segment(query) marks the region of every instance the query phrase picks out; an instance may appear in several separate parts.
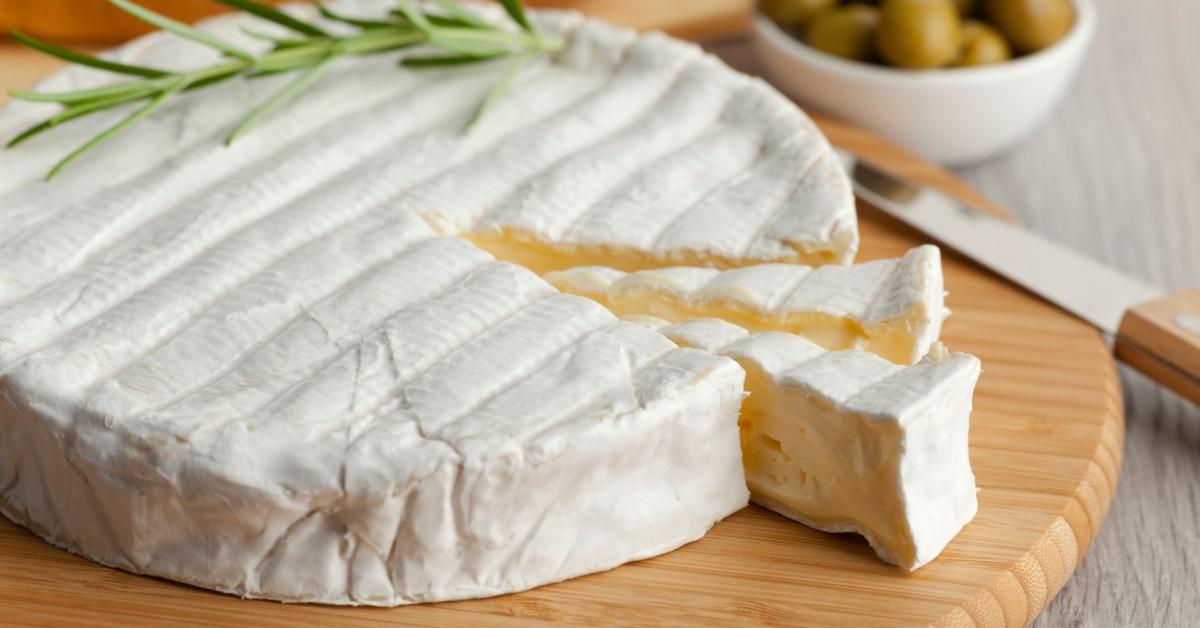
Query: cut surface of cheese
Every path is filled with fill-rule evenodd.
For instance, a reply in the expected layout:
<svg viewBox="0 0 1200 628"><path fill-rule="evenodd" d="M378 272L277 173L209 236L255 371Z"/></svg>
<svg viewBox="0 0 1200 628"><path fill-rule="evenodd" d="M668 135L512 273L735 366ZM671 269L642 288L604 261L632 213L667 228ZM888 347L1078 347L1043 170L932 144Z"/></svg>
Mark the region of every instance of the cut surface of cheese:
<svg viewBox="0 0 1200 628"><path fill-rule="evenodd" d="M795 335L772 332L753 334L726 321L703 319L675 325L643 319L641 323L656 327L682 347L697 348L736 359L746 371L748 396L742 407L740 422L744 466L753 502L822 531L861 533L882 559L913 571L936 557L977 511L976 487L968 456L968 428L974 387L981 370L978 358L948 351L938 342L924 359L912 366L898 366L864 351L829 352Z"/></svg>
<svg viewBox="0 0 1200 628"><path fill-rule="evenodd" d="M592 298L620 316L645 315L677 323L699 318L717 318L754 331L781 331L800 335L829 350L864 349L897 363L911 364L923 357L938 337L945 312L939 249L929 244L913 249L900 259L875 261L849 266L812 267L780 264L758 265L723 271L710 268L678 267L626 272L603 266L582 267L548 273L544 277L562 291Z"/></svg>

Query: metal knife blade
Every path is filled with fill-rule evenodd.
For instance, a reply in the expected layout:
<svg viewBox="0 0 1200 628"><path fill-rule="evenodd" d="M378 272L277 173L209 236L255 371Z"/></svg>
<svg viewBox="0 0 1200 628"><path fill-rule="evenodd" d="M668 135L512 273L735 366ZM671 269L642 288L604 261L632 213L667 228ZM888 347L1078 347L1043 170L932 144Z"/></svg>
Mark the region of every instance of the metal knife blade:
<svg viewBox="0 0 1200 628"><path fill-rule="evenodd" d="M1005 221L926 185L909 180L863 161L848 151L836 149L851 178L857 196L1001 275L1095 326L1112 339L1117 333L1122 317L1131 307L1165 296L1163 291L1014 224Z"/></svg>

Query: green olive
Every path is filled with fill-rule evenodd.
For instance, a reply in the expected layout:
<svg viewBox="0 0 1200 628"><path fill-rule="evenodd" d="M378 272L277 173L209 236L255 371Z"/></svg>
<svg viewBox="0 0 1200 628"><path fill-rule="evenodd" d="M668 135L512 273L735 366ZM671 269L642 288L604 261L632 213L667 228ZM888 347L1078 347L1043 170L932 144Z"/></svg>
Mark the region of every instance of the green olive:
<svg viewBox="0 0 1200 628"><path fill-rule="evenodd" d="M984 5L986 18L1003 33L1014 49L1023 53L1033 52L1047 47L1059 40L1070 30L1075 18L1074 8L1070 0L986 0Z"/></svg>
<svg viewBox="0 0 1200 628"><path fill-rule="evenodd" d="M854 60L865 61L873 57L874 50L873 41L876 28L879 22L879 11L875 7L864 4L850 4L821 14L814 19L808 28L805 40L807 44L826 53Z"/></svg>
<svg viewBox="0 0 1200 628"><path fill-rule="evenodd" d="M883 58L892 65L903 68L922 69L941 67L949 63L957 56L961 43L961 21L957 9L952 0L886 0L882 3L880 21L876 35L876 45Z"/></svg>
<svg viewBox="0 0 1200 628"><path fill-rule="evenodd" d="M760 0L761 11L782 27L793 32L800 32L807 23L811 19L819 13L836 5L837 0Z"/></svg>
<svg viewBox="0 0 1200 628"><path fill-rule="evenodd" d="M973 66L1004 62L1013 57L1008 43L998 31L989 25L979 20L968 20L963 24L962 35L962 46L958 57L954 62L954 66Z"/></svg>

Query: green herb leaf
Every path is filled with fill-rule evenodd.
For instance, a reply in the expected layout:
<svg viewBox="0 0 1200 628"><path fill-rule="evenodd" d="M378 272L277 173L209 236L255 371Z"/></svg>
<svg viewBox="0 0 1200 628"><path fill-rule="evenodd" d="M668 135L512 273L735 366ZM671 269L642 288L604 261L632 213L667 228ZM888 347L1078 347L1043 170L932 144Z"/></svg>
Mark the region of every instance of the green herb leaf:
<svg viewBox="0 0 1200 628"><path fill-rule="evenodd" d="M143 95L125 96L116 96L105 99L95 99L65 109L48 120L51 126L54 126L90 113L113 108L125 104L142 100L151 96L151 92Z"/></svg>
<svg viewBox="0 0 1200 628"><path fill-rule="evenodd" d="M435 28L426 15L417 9L411 0L397 0L397 9L400 15L417 28L428 33L434 30Z"/></svg>
<svg viewBox="0 0 1200 628"><path fill-rule="evenodd" d="M514 52L508 47L498 45L494 43L463 38L448 34L443 30L439 29L429 33L429 43L437 47L463 56L486 57L502 56Z"/></svg>
<svg viewBox="0 0 1200 628"><path fill-rule="evenodd" d="M473 116L466 125L467 130L472 129L494 106L504 95L508 90L516 76L528 63L533 56L524 54L517 57L509 66L501 77L492 87Z"/></svg>
<svg viewBox="0 0 1200 628"><path fill-rule="evenodd" d="M305 45L280 50L274 54L265 56L256 61L254 65L255 70L265 72L274 72L295 70L306 67L319 62L330 55L330 46L326 45L317 46Z"/></svg>
<svg viewBox="0 0 1200 628"><path fill-rule="evenodd" d="M153 78L168 75L166 71L111 61L80 53L39 40L17 31L12 31L10 34L14 40L30 48L69 62L112 72Z"/></svg>
<svg viewBox="0 0 1200 628"><path fill-rule="evenodd" d="M215 0L219 3L248 13L270 21L302 34L317 37L329 37L328 33L318 27L295 18L288 14L273 7L250 0Z"/></svg>
<svg viewBox="0 0 1200 628"><path fill-rule="evenodd" d="M525 14L523 6L519 0L500 0L500 2L507 13L523 30L532 34L535 30Z"/></svg>
<svg viewBox="0 0 1200 628"><path fill-rule="evenodd" d="M424 68L456 66L490 61L505 56L505 53L492 53L494 54L480 56L470 55L430 56L412 57L408 57L402 60L400 63L406 67L415 68Z"/></svg>
<svg viewBox="0 0 1200 628"><path fill-rule="evenodd" d="M244 26L240 26L239 30L249 37L270 43L278 49L283 49L307 44L307 40L301 39L286 38L275 36L260 32Z"/></svg>
<svg viewBox="0 0 1200 628"><path fill-rule="evenodd" d="M327 69L329 65L335 57L334 53L330 54L306 70L295 80L249 113L235 128L228 136L226 140L226 145L230 144L250 128L262 120L265 116L293 98L302 91L313 84Z"/></svg>
<svg viewBox="0 0 1200 628"><path fill-rule="evenodd" d="M222 72L214 72L207 76L197 78L193 76L193 80L184 90L185 92L203 88L204 87L227 80L232 77L243 73L246 70L240 68L229 68Z"/></svg>
<svg viewBox="0 0 1200 628"><path fill-rule="evenodd" d="M88 151L111 138L145 117L163 105L167 100L187 87L186 83L182 81L161 93L155 98L113 126L101 133L73 151L55 165L47 175L47 180L51 180L64 167Z"/></svg>
<svg viewBox="0 0 1200 628"><path fill-rule="evenodd" d="M351 55L368 55L408 48L428 41L428 36L423 32L416 30L408 30L386 31L367 31L361 36L353 39L343 40L345 53ZM375 33L379 33L384 36L373 38L367 36Z"/></svg>
<svg viewBox="0 0 1200 628"><path fill-rule="evenodd" d="M471 11L459 5L453 3L448 0L433 0L436 5L444 12L446 17L458 24L484 29L492 29L494 26L488 23Z"/></svg>
<svg viewBox="0 0 1200 628"><path fill-rule="evenodd" d="M345 16L330 9L323 3L318 1L314 3L320 15L328 20L342 23L365 30L396 27L397 23L377 20L367 20Z"/></svg>
<svg viewBox="0 0 1200 628"><path fill-rule="evenodd" d="M323 18L355 27L357 32L338 36L256 0L217 0L282 26L296 33L295 37L279 37L244 28L248 36L270 42L273 48L256 56L204 32L135 4L132 0L109 0L113 5L154 26L222 52L228 57L207 67L181 71L169 71L106 60L75 52L17 33L17 40L33 49L73 63L138 77L126 82L60 93L12 92L14 99L62 104L62 112L28 128L9 141L9 147L17 145L60 124L98 112L145 101L143 105L65 157L49 172L48 179L81 155L149 115L174 96L236 77L255 78L289 72L300 72L290 84L250 111L226 138L230 143L319 79L337 58L377 54L423 44L439 48L443 54L413 57L400 61L403 66L412 68L451 67L510 57L514 59L478 107L467 128L474 125L503 96L516 76L536 53L562 48L562 41L535 35L518 0L502 0L507 13L523 30L513 31L492 25L467 9L449 0L431 0L439 8L429 14L411 0L400 0L387 20L364 20L343 16L315 2Z"/></svg>
<svg viewBox="0 0 1200 628"><path fill-rule="evenodd" d="M182 37L213 48L231 56L250 61L254 58L246 52L190 26L159 14L126 0L108 0L111 4L141 20Z"/></svg>
<svg viewBox="0 0 1200 628"><path fill-rule="evenodd" d="M6 143L6 148L11 148L16 146L48 129L53 127L48 119L26 129Z"/></svg>
<svg viewBox="0 0 1200 628"><path fill-rule="evenodd" d="M87 101L97 98L106 98L114 95L151 92L156 91L154 84L147 82L126 82L101 87L70 92L31 92L18 90L10 92L12 98L34 102L53 102L68 105Z"/></svg>
<svg viewBox="0 0 1200 628"><path fill-rule="evenodd" d="M425 14L425 18L435 27L470 27L470 25L461 21L460 19L443 15L429 14ZM401 21L401 25L413 26L410 20L408 20L403 11L399 9L392 9L389 14Z"/></svg>
<svg viewBox="0 0 1200 628"><path fill-rule="evenodd" d="M247 80L254 80L274 76L292 71L291 69L277 69L275 70L255 70L245 74L242 76Z"/></svg>

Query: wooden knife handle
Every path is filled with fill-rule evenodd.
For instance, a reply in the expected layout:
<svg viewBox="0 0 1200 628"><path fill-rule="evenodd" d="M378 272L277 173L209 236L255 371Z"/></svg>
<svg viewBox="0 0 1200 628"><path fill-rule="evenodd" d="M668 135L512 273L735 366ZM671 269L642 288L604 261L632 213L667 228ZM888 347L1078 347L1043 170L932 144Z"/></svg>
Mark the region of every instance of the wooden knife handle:
<svg viewBox="0 0 1200 628"><path fill-rule="evenodd" d="M1200 404L1200 289L1188 289L1135 307L1126 312L1121 322L1116 342L1116 356L1195 403Z"/></svg>

